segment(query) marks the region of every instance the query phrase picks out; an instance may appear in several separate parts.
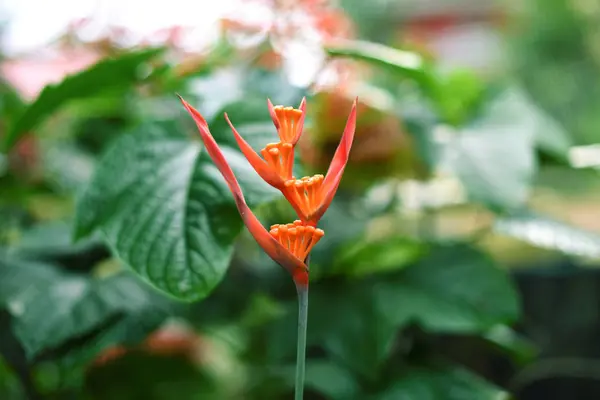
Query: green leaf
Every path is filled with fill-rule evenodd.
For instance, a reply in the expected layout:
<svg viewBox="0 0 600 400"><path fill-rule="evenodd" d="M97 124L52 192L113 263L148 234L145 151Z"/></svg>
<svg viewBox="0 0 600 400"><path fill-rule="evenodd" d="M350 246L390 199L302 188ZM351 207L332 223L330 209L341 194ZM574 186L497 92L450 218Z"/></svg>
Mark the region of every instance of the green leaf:
<svg viewBox="0 0 600 400"><path fill-rule="evenodd" d="M388 272L405 268L417 260L424 253L424 246L419 243L403 237L393 237L373 242L362 242L352 241L343 246L336 257L333 268L334 272L342 273L354 276L361 276L375 273Z"/></svg>
<svg viewBox="0 0 600 400"><path fill-rule="evenodd" d="M60 256L73 255L83 252L99 243L97 239L92 239L76 243L72 243L72 237L71 226L64 222L58 221L51 221L53 222L40 223L20 233L19 240L7 249L7 254L16 258L25 259L34 259L55 258Z"/></svg>
<svg viewBox="0 0 600 400"><path fill-rule="evenodd" d="M82 237L97 229L101 231L115 254L145 280L161 290L181 300L192 301L206 297L224 276L232 256L234 241L242 228L242 224L228 187L211 159L199 144L182 135L179 127L171 123L143 125L137 132L118 139L103 157L90 183L78 202L76 216L76 237ZM222 150L237 176L249 203L253 204L272 199L278 193L260 179L240 152L224 144Z"/></svg>
<svg viewBox="0 0 600 400"><path fill-rule="evenodd" d="M316 337L309 333L310 342L322 344L331 355L342 362L350 369L371 380L376 380L380 372L379 369L390 353L398 330L396 324L378 307L377 287L360 282L353 282L334 291L332 287L325 288L312 294L312 308L309 314L309 326L318 328Z"/></svg>
<svg viewBox="0 0 600 400"><path fill-rule="evenodd" d="M0 394L1 398L8 399L20 399L27 398L16 375L9 365L4 360L0 358Z"/></svg>
<svg viewBox="0 0 600 400"><path fill-rule="evenodd" d="M391 350L398 328L382 310L378 303L377 281L355 280L344 282L318 281L311 285L310 292L307 340L309 348L313 346L323 347L338 364L373 381L377 379L382 364L387 358ZM292 357L295 351L297 304L290 304L285 318L278 320L267 328L268 355L270 359L275 360Z"/></svg>
<svg viewBox="0 0 600 400"><path fill-rule="evenodd" d="M331 362L321 361L313 361L307 363L306 370L306 386L317 390L321 393L327 396L328 399L337 400L346 400L352 398L357 398L356 394L360 391L355 378L349 371Z"/></svg>
<svg viewBox="0 0 600 400"><path fill-rule="evenodd" d="M325 50L330 56L341 57L347 57L368 62L378 66L383 67L401 76L406 76L413 79L425 89L430 89L433 82L433 77L428 66L423 58L418 54L413 52L400 50L376 43L361 41L339 41L334 44L325 46Z"/></svg>
<svg viewBox="0 0 600 400"><path fill-rule="evenodd" d="M535 134L537 126L528 113L518 113L519 104L515 94L509 91L505 91L488 104L481 117L468 126L456 132L448 132L450 136L444 146L442 158L440 162L442 169L455 174L462 182L470 198L475 201L481 202L495 209L515 209L521 207L528 197L530 184L536 169L534 149Z"/></svg>
<svg viewBox="0 0 600 400"><path fill-rule="evenodd" d="M169 399L187 400L220 399L228 398L223 392L224 388L217 385L215 379L188 360L182 357L166 356L154 356L148 353L136 352L125 356L105 366L93 369L86 375L86 398L123 400L130 399L146 399L150 400Z"/></svg>
<svg viewBox="0 0 600 400"><path fill-rule="evenodd" d="M494 224L494 231L501 234L513 237L541 248L556 250L569 255L587 257L596 259L600 259L600 235L586 231L532 212L522 212L520 213L498 218Z"/></svg>
<svg viewBox="0 0 600 400"><path fill-rule="evenodd" d="M437 108L442 115L445 121L455 126L459 125L465 122L474 112L479 106L484 97L485 88L483 80L471 70L454 70L449 74L441 78L439 96L435 98Z"/></svg>
<svg viewBox="0 0 600 400"><path fill-rule="evenodd" d="M24 348L28 357L32 358L43 352L53 350L71 339L79 337L97 329L114 318L144 309L155 303L152 295L131 276L126 274L120 274L104 279L92 279L81 276L65 274L49 265L45 264L5 259L0 262L0 304L7 309L13 318L12 329Z"/></svg>
<svg viewBox="0 0 600 400"><path fill-rule="evenodd" d="M377 396L375 400L436 400L440 399L449 400L506 400L510 398L509 394L465 370L457 368L437 368L433 369L415 368L404 373L389 389Z"/></svg>
<svg viewBox="0 0 600 400"><path fill-rule="evenodd" d="M537 347L531 341L505 325L498 325L484 333L483 337L490 343L510 355L511 359L521 365L525 365L534 361L539 354Z"/></svg>
<svg viewBox="0 0 600 400"><path fill-rule="evenodd" d="M140 82L144 79L142 68L147 62L161 53L163 49L145 49L139 51L126 53L115 58L105 59L80 72L68 76L60 83L46 86L36 99L29 105L25 109L9 129L4 141L4 149L10 149L17 141L21 135L33 129L61 107L73 100L91 97L112 89L123 89Z"/></svg>
<svg viewBox="0 0 600 400"><path fill-rule="evenodd" d="M3 123L8 123L12 121L15 117L21 113L25 106L25 104L16 89L11 86L5 79L0 78L0 115L2 115Z"/></svg>
<svg viewBox="0 0 600 400"><path fill-rule="evenodd" d="M506 273L498 268L491 259L484 254L466 245L446 245L432 249L430 254L413 266L387 279L376 287L379 307L389 320L398 325L403 326L415 321L430 331L453 333L478 333L483 332L500 323L510 323L517 319L519 312L519 307L516 293Z"/></svg>
<svg viewBox="0 0 600 400"><path fill-rule="evenodd" d="M508 87L505 91L511 104L507 104L507 115L511 115L511 118L516 118L524 122L527 121L534 135L536 147L542 151L564 162L568 161L568 151L573 144L572 139L568 132L550 115L537 106L524 90L519 87Z"/></svg>

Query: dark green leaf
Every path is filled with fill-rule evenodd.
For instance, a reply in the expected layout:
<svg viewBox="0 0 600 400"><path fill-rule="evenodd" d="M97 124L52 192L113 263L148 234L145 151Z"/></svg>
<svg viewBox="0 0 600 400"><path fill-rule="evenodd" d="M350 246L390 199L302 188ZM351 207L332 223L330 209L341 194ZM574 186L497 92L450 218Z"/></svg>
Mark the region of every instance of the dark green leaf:
<svg viewBox="0 0 600 400"><path fill-rule="evenodd" d="M326 395L328 399L337 400L345 400L356 397L359 390L355 377L350 372L339 366L331 362L319 361L313 361L306 364L306 386L317 390L321 393Z"/></svg>
<svg viewBox="0 0 600 400"><path fill-rule="evenodd" d="M222 391L227 391L227 387L217 386L213 377L202 371L190 361L180 357L153 356L149 354L140 352L130 354L115 361L105 366L93 369L88 373L86 381L86 394L92 399L111 399L116 400L139 399L156 400L167 399L188 400L221 399L232 398Z"/></svg>
<svg viewBox="0 0 600 400"><path fill-rule="evenodd" d="M520 105L514 93L506 91L489 104L481 117L470 125L456 132L449 132L451 136L445 146L441 162L441 168L458 176L464 185L470 198L496 209L513 209L521 207L527 198L531 181L536 168L534 153L535 134L537 126L528 113L518 113Z"/></svg>
<svg viewBox="0 0 600 400"><path fill-rule="evenodd" d="M17 378L15 374L11 368L3 361L5 360L0 359L0 397L4 399L24 399L25 395Z"/></svg>
<svg viewBox="0 0 600 400"><path fill-rule="evenodd" d="M46 86L37 98L23 112L15 121L10 128L4 140L4 148L8 149L15 144L21 135L33 129L46 118L61 107L73 100L85 98L97 95L108 90L126 88L143 80L141 68L146 62L160 54L163 49L147 49L134 52L126 53L116 58L102 60L81 72L68 76L60 83Z"/></svg>
<svg viewBox="0 0 600 400"><path fill-rule="evenodd" d="M4 124L11 122L15 117L21 113L25 106L25 104L21 98L18 92L7 82L3 79L0 78L0 115L2 115L3 123Z"/></svg>
<svg viewBox="0 0 600 400"><path fill-rule="evenodd" d="M4 260L0 265L0 302L9 311L13 318L12 329L20 341L29 357L34 357L41 352L55 349L70 339L79 337L99 327L110 319L141 310L153 303L153 296L131 276L123 274L104 279L91 279L79 276L65 274L46 264L9 260Z"/></svg>
<svg viewBox="0 0 600 400"><path fill-rule="evenodd" d="M197 142L192 141L180 134L181 129L173 124L153 124L142 127L140 131L117 140L102 159L89 185L77 205L76 236L81 237L97 229L101 231L116 255L146 280L158 288L180 299L190 301L204 298L220 282L228 267L233 251L233 242L241 230L242 224L228 187L210 158ZM224 145L222 150L234 170L250 204L272 199L277 192L260 179L240 152Z"/></svg>
<svg viewBox="0 0 600 400"><path fill-rule="evenodd" d="M497 268L493 261L484 254L465 245L435 247L428 256L396 276L380 283L376 288L381 310L393 323L403 325L415 321L428 330L442 332L475 333L485 331L499 323L509 323L517 318L519 310L516 293L505 272Z"/></svg>
<svg viewBox="0 0 600 400"><path fill-rule="evenodd" d="M510 398L506 392L481 379L464 369L439 368L435 369L411 369L399 378L388 390L376 397L376 400L437 400L441 399L448 400L506 400Z"/></svg>
<svg viewBox="0 0 600 400"><path fill-rule="evenodd" d="M494 230L501 234L510 236L529 243L535 246L548 249L555 250L571 255L595 258L600 258L600 235L580 229L544 216L528 212L523 212L513 215L499 218L495 221Z"/></svg>

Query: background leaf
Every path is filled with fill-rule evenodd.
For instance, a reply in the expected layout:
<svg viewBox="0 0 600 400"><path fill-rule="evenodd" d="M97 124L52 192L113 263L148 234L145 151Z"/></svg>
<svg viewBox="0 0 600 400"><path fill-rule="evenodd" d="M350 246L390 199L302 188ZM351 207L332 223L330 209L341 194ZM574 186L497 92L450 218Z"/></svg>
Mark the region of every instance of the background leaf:
<svg viewBox="0 0 600 400"><path fill-rule="evenodd" d="M377 400L436 400L440 399L449 400L507 400L509 397L507 393L497 388L465 370L456 368L444 368L428 369L416 368L406 372L392 387L382 394L376 397Z"/></svg>
<svg viewBox="0 0 600 400"><path fill-rule="evenodd" d="M0 301L13 317L12 329L24 348L28 357L33 358L42 352L55 349L70 339L85 335L113 318L145 308L152 304L152 296L130 275L117 275L104 279L92 279L82 276L65 274L49 265L18 260L3 260L0 264Z"/></svg>
<svg viewBox="0 0 600 400"><path fill-rule="evenodd" d="M531 181L536 168L534 149L536 123L527 116L515 112L514 93L506 91L497 96L486 108L480 117L466 127L450 134L440 161L441 168L457 175L463 183L470 198L496 209L513 209L521 207L527 198Z"/></svg>
<svg viewBox="0 0 600 400"><path fill-rule="evenodd" d="M520 212L520 213L499 218L494 222L494 230L501 234L513 237L531 244L537 247L560 251L566 254L593 258L597 259L600 258L600 235L580 229L532 212Z"/></svg>
<svg viewBox="0 0 600 400"><path fill-rule="evenodd" d="M334 270L349 275L359 276L376 273L387 272L402 269L415 262L424 252L425 246L422 244L403 237L392 237L382 240L374 241L370 242L366 241L353 241L344 245L335 258Z"/></svg>
<svg viewBox="0 0 600 400"><path fill-rule="evenodd" d="M34 128L47 117L72 100L90 97L112 89L123 90L136 83L140 82L144 77L141 70L143 64L160 54L163 49L145 49L133 52L128 52L116 58L102 60L81 72L68 76L61 83L46 86L35 100L25 108L20 117L15 120L4 140L5 149L11 148L22 134Z"/></svg>
<svg viewBox="0 0 600 400"><path fill-rule="evenodd" d="M380 308L387 317L396 324L403 325L416 321L426 329L434 331L462 333L482 332L497 324L512 322L517 318L519 310L516 294L506 274L495 265L493 261L484 254L466 245L448 245L437 248L415 265L406 269L394 277L379 283L376 288Z"/></svg>
<svg viewBox="0 0 600 400"><path fill-rule="evenodd" d="M325 50L330 56L341 57L349 57L354 59L366 61L385 68L394 73L414 79L426 89L430 88L433 81L424 59L418 53L396 49L391 47L371 42L359 41L339 41L326 47Z"/></svg>

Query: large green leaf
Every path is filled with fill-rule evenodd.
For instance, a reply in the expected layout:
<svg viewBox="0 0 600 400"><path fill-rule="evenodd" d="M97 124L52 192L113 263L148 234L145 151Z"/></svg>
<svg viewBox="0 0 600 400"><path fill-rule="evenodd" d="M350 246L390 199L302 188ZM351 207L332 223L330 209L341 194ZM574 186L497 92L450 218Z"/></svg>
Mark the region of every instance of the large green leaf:
<svg viewBox="0 0 600 400"><path fill-rule="evenodd" d="M395 324L404 325L415 321L426 329L439 332L478 333L486 331L497 324L513 322L518 316L519 309L516 293L505 272L497 268L493 261L484 254L466 245L447 245L432 249L430 255L400 273L377 285L377 292L380 310Z"/></svg>
<svg viewBox="0 0 600 400"><path fill-rule="evenodd" d="M105 59L78 73L68 76L60 83L46 86L36 99L29 105L13 123L4 139L4 148L8 149L17 142L20 136L34 128L50 115L64 105L73 100L94 96L109 90L126 88L131 85L141 82L144 78L142 68L146 62L158 55L163 49L146 49L138 51L126 53L115 58Z"/></svg>
<svg viewBox="0 0 600 400"><path fill-rule="evenodd" d="M530 184L536 168L534 148L537 124L530 114L519 110L522 105L517 95L510 91L504 91L488 104L480 117L471 124L451 134L444 146L444 152L439 165L446 171L453 173L462 181L470 198L496 209L513 209L521 207L528 197Z"/></svg>
<svg viewBox="0 0 600 400"><path fill-rule="evenodd" d="M28 357L35 357L41 353L54 350L69 340L83 336L120 317L157 305L152 294L142 287L135 278L127 274L121 274L103 279L92 279L81 276L65 274L49 265L5 258L0 263L0 303L13 316L12 329L24 348ZM160 313L158 307L155 312Z"/></svg>
<svg viewBox="0 0 600 400"><path fill-rule="evenodd" d="M233 242L243 226L228 188L215 165L199 143L184 136L175 124L159 123L142 126L138 132L124 136L115 142L102 159L90 183L77 204L76 236L81 237L99 229L117 256L147 281L163 291L182 300L192 301L206 297L226 273L233 251ZM272 199L277 192L261 180L249 166L242 153L224 144L222 150L234 170L250 204ZM215 131L216 138L223 135Z"/></svg>
<svg viewBox="0 0 600 400"><path fill-rule="evenodd" d="M403 375L387 390L374 399L379 400L437 400L441 399L448 400L506 400L510 398L506 392L479 378L466 370L457 368L437 368L433 369L415 368L408 371Z"/></svg>
<svg viewBox="0 0 600 400"><path fill-rule="evenodd" d="M539 247L559 251L569 255L582 256L596 259L600 258L600 235L580 229L535 213L524 212L503 217L496 220L494 224L494 230L501 234L513 237Z"/></svg>

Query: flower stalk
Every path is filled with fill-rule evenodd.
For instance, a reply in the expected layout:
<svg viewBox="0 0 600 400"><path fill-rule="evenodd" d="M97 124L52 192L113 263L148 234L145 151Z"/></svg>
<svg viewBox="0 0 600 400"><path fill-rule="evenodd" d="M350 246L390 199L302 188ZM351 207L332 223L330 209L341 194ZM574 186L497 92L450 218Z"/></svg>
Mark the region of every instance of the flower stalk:
<svg viewBox="0 0 600 400"><path fill-rule="evenodd" d="M309 285L296 285L296 288L298 296L298 321L297 344L297 356L295 382L295 400L302 400L303 398L305 375L306 344L307 338L308 306L308 301Z"/></svg>

